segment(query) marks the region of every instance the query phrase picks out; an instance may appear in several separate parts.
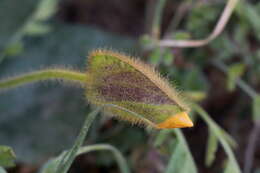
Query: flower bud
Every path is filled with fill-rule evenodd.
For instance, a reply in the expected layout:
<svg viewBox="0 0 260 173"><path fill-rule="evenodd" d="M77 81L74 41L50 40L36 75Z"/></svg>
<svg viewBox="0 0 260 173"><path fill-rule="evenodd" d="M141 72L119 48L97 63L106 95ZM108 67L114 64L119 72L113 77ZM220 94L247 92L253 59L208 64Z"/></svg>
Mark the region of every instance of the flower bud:
<svg viewBox="0 0 260 173"><path fill-rule="evenodd" d="M90 103L97 105L113 104L136 113L141 116L135 116L129 112L113 107L104 107L104 113L108 113L118 119L128 121L135 124L150 125L156 128L177 128L190 127L194 126L187 114L188 110L187 106L183 103L174 88L170 87L169 83L161 77L159 75L152 67L138 60L119 53L105 50L98 50L90 53L88 60L86 92L86 96Z"/></svg>

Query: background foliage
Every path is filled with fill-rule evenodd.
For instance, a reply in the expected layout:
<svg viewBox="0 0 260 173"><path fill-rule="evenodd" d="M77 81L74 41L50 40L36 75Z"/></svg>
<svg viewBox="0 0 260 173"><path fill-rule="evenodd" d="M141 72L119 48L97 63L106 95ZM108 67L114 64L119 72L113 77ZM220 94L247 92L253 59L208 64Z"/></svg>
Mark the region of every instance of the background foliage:
<svg viewBox="0 0 260 173"><path fill-rule="evenodd" d="M155 65L159 71L182 90L189 97L200 103L207 112L196 105L191 104L192 110L191 114L195 122L195 128L183 130L184 134L179 130L168 130L159 132L154 130L135 127L103 117L101 117L95 122L85 144L108 143L114 146L123 153L130 167L133 172L190 172L241 172L240 169L246 172L250 168L253 173L259 172L259 134L259 97L256 91L259 87L260 59L259 45L260 33L260 3L256 1L246 1L240 0L225 30L214 40L205 46L197 48L171 48L154 45L154 40L169 38L177 40L182 39L198 39L207 37L214 27L227 1L193 1L187 0L179 2L175 1L157 0L145 1L135 0L122 2L115 0L109 2L101 0L93 1L71 0L1 0L0 5L0 78L47 67L59 66L78 69L83 71L86 67L86 56L88 51L98 48L111 48L141 57L145 61ZM82 94L82 90L69 85L62 86L54 83L40 83L0 93L0 145L12 146L17 156L16 167L6 169L10 172L21 172L26 168L26 172L34 172L40 169L45 161L71 146L79 129L81 123L86 115L90 110ZM76 172L87 170L94 172L114 172L118 171L113 157L105 152L81 155L73 165L71 171ZM0 172L5 171L0 168Z"/></svg>

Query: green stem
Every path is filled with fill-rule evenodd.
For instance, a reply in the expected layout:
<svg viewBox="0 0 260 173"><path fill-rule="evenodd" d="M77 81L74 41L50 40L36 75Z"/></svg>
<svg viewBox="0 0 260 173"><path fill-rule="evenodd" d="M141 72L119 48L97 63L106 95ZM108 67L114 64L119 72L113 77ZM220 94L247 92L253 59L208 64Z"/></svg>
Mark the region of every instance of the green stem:
<svg viewBox="0 0 260 173"><path fill-rule="evenodd" d="M59 79L67 81L72 81L84 84L84 83L86 79L86 75L83 73L75 71L63 69L45 69L47 70L42 70L34 72L33 72L19 76L14 77L0 81L0 90L3 89L10 89L22 85L30 83L44 80L55 79Z"/></svg>
<svg viewBox="0 0 260 173"><path fill-rule="evenodd" d="M153 38L157 40L159 39L160 33L161 21L163 10L164 7L167 0L157 0L157 2L155 10L154 19L152 25L152 32L151 30L152 34L151 32Z"/></svg>
<svg viewBox="0 0 260 173"><path fill-rule="evenodd" d="M114 147L110 145L104 144L99 144L91 146L86 146L80 149L77 153L77 155L78 155L88 152L102 150L106 150L111 151L114 155L117 162L122 173L128 173L130 172L127 165L126 161L120 152L121 151L119 151Z"/></svg>
<svg viewBox="0 0 260 173"><path fill-rule="evenodd" d="M221 131L218 126L210 117L199 105L195 104L193 104L192 107L201 117L204 121L208 124L212 131L218 139L220 143L224 149L230 160L234 166L234 170L235 168L237 173L238 172L240 173L241 171L233 153L232 150L227 142L223 136Z"/></svg>
<svg viewBox="0 0 260 173"><path fill-rule="evenodd" d="M89 114L85 120L85 121L82 128L81 127L80 133L76 140L76 141L70 151L68 151L60 162L59 164L56 172L59 173L67 173L76 156L79 149L82 145L89 129L89 128L97 115L100 111L103 108L101 107L98 108Z"/></svg>

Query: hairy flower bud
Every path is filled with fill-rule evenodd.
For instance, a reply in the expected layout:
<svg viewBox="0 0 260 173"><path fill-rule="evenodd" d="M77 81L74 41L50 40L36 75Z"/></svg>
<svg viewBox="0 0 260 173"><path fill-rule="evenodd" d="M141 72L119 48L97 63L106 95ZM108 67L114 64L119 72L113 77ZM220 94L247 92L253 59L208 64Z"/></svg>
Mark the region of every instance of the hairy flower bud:
<svg viewBox="0 0 260 173"><path fill-rule="evenodd" d="M115 107L105 107L104 112L109 114L118 119L125 120L135 124L151 125L156 128L175 128L192 127L193 123L187 115L188 109L182 102L177 93L168 83L167 81L161 78L157 72L150 66L145 64L138 60L119 53L105 50L97 50L90 53L88 61L86 91L86 96L90 103L97 105L102 105L111 104L116 105L141 115L140 117Z"/></svg>

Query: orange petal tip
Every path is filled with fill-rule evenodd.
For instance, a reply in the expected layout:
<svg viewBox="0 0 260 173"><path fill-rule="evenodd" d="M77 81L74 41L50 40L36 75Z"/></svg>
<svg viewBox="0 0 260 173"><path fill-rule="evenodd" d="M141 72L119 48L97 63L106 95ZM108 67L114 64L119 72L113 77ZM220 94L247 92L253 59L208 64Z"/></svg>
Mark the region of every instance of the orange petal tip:
<svg viewBox="0 0 260 173"><path fill-rule="evenodd" d="M181 112L177 114L176 114L173 116L167 119L161 123L157 124L157 128L161 129L170 128L178 128L193 127L193 123L186 112Z"/></svg>

